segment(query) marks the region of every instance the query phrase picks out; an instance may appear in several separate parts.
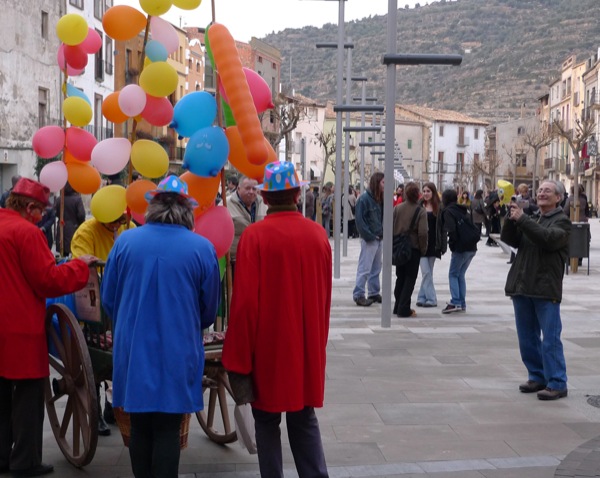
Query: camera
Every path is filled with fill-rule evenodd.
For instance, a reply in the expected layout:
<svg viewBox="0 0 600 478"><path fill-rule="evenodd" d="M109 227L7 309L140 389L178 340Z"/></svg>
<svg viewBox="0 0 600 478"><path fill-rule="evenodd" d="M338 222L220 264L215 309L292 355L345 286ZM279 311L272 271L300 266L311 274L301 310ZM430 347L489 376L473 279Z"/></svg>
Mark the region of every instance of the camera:
<svg viewBox="0 0 600 478"><path fill-rule="evenodd" d="M518 196L514 195L512 196L511 197L511 202L515 202L517 201L517 197Z"/></svg>

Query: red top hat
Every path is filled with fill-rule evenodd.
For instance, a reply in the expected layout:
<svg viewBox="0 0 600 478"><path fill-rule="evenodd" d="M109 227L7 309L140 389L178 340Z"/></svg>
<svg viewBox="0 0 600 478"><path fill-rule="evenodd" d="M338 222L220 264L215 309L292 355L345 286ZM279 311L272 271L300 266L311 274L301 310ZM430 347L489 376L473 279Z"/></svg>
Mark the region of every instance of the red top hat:
<svg viewBox="0 0 600 478"><path fill-rule="evenodd" d="M12 193L28 197L33 199L47 206L50 206L49 196L50 198L50 191L48 187L36 181L26 178L21 178L12 190Z"/></svg>

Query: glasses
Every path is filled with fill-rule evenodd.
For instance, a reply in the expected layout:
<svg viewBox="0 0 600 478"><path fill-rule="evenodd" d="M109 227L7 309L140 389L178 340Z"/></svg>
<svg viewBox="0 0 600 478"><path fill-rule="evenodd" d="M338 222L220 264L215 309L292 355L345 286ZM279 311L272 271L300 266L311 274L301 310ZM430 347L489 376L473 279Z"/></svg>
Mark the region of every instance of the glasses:
<svg viewBox="0 0 600 478"><path fill-rule="evenodd" d="M542 193L543 194L558 194L554 189L546 188L539 188L537 192L538 194Z"/></svg>

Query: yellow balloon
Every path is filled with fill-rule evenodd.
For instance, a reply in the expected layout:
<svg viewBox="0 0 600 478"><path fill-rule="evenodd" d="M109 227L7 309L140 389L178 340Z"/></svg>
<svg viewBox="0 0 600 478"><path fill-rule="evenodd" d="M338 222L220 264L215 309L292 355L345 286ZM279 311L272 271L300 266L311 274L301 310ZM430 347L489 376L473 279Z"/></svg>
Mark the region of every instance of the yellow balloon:
<svg viewBox="0 0 600 478"><path fill-rule="evenodd" d="M508 181L504 180L497 180L498 192L498 196L500 200L501 204L506 205L510 203L512 197L515 193L514 187L512 183Z"/></svg>
<svg viewBox="0 0 600 478"><path fill-rule="evenodd" d="M153 62L149 59L150 58L146 56L144 60L144 68L148 67Z"/></svg>
<svg viewBox="0 0 600 478"><path fill-rule="evenodd" d="M137 171L145 177L152 178L157 178L162 176L168 171L169 163L169 159L166 151L161 145L153 141L143 139L135 142L132 147L131 154L131 160L134 167Z"/></svg>
<svg viewBox="0 0 600 478"><path fill-rule="evenodd" d="M140 0L140 5L143 10L149 15L154 16L159 16L167 12L173 4L173 0Z"/></svg>
<svg viewBox="0 0 600 478"><path fill-rule="evenodd" d="M178 75L175 69L166 62L155 62L144 68L140 76L139 84L146 93L152 96L159 97L163 97L168 96L174 92L177 88L178 82Z"/></svg>
<svg viewBox="0 0 600 478"><path fill-rule="evenodd" d="M124 187L117 185L110 185L104 187L97 191L92 198L90 205L92 215L99 221L103 223L109 223L115 221L120 218L123 214L127 206L126 199L126 190Z"/></svg>
<svg viewBox="0 0 600 478"><path fill-rule="evenodd" d="M201 0L173 0L173 5L174 5L179 8L185 10L192 10L196 8L201 4Z"/></svg>
<svg viewBox="0 0 600 478"><path fill-rule="evenodd" d="M93 115L91 105L81 97L72 96L64 100L63 105L64 116L72 125L82 127L88 125L92 119Z"/></svg>
<svg viewBox="0 0 600 478"><path fill-rule="evenodd" d="M66 14L58 20L56 27L56 32L58 37L64 44L72 46L78 45L84 41L88 34L88 25L86 19L77 14Z"/></svg>

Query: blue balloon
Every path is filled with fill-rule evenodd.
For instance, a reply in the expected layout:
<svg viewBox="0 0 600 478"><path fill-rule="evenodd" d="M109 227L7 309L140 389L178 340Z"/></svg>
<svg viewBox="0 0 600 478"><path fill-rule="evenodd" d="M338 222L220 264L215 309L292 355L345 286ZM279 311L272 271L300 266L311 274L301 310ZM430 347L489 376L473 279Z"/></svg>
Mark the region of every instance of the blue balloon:
<svg viewBox="0 0 600 478"><path fill-rule="evenodd" d="M199 130L210 126L214 123L217 112L217 106L215 98L208 92L201 91L189 93L183 96L174 106L174 111L173 120L170 127L176 130L179 135L185 137L190 137Z"/></svg>
<svg viewBox="0 0 600 478"><path fill-rule="evenodd" d="M195 175L203 177L214 177L218 175L227 161L229 153L229 144L223 129L218 126L210 126L201 129L192 135L187 144L184 156L182 167L188 170Z"/></svg>
<svg viewBox="0 0 600 478"><path fill-rule="evenodd" d="M79 97L83 99L89 104L91 105L91 103L89 99L85 93L76 87L70 84L67 84L67 97L75 97L73 96Z"/></svg>
<svg viewBox="0 0 600 478"><path fill-rule="evenodd" d="M163 44L156 40L151 40L146 43L145 52L146 56L153 62L167 61L168 55L167 50Z"/></svg>

